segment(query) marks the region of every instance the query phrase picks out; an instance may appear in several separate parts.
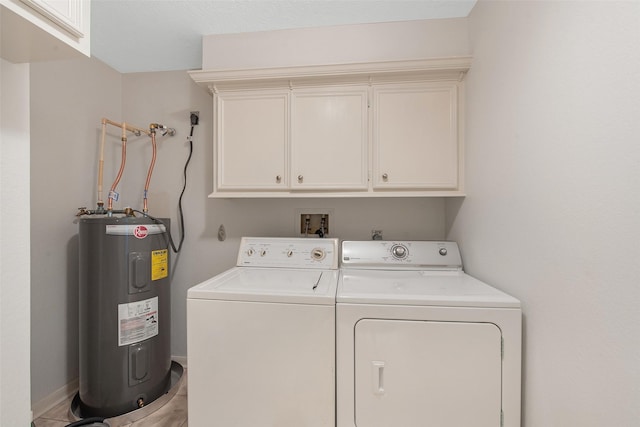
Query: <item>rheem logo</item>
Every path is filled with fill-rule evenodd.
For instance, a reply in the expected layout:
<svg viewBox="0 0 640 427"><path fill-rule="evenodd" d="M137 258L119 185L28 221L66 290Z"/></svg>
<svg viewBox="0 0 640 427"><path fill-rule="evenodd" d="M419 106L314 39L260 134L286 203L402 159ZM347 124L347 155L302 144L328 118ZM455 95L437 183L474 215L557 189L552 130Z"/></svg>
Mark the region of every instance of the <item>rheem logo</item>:
<svg viewBox="0 0 640 427"><path fill-rule="evenodd" d="M143 225L139 225L134 228L133 233L134 236L139 239L144 239L148 234L148 230L146 226Z"/></svg>

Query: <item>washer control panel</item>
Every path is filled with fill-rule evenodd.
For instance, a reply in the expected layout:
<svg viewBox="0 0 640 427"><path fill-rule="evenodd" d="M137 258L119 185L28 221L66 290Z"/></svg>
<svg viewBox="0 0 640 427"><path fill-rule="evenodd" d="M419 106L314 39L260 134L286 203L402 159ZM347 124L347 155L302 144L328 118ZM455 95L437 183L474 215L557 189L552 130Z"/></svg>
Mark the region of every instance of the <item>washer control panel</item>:
<svg viewBox="0 0 640 427"><path fill-rule="evenodd" d="M296 268L338 269L338 239L333 238L321 239L297 238L265 238L243 237L241 241L236 266Z"/></svg>
<svg viewBox="0 0 640 427"><path fill-rule="evenodd" d="M406 269L443 269L462 270L462 262L457 242L443 241L343 241L342 248L341 267L391 269L395 268Z"/></svg>

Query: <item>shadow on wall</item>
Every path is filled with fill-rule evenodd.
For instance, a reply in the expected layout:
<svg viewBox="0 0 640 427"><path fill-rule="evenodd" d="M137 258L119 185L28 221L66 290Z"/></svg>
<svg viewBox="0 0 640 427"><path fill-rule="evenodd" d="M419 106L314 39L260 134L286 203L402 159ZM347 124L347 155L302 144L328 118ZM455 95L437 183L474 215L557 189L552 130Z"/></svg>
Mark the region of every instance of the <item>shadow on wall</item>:
<svg viewBox="0 0 640 427"><path fill-rule="evenodd" d="M67 367L67 378L74 378L78 377L79 367L79 272L79 236L75 233L67 243L67 312L66 329L67 333L64 335L66 340L65 346L68 356L66 359Z"/></svg>
<svg viewBox="0 0 640 427"><path fill-rule="evenodd" d="M209 199L206 206L204 237L217 240L219 226L224 224L228 238L237 239L244 236L293 237L300 237L300 227L299 210L331 211L333 216L329 221L331 225L331 234L327 237L335 237L345 240L371 240L373 230L381 230L383 239L392 240L436 240L445 238L444 199L436 197L432 198L394 198L390 197L364 198L357 199L320 198L314 199L276 199L272 198L258 199Z"/></svg>
<svg viewBox="0 0 640 427"><path fill-rule="evenodd" d="M465 198L461 197L462 198L451 198L446 200L445 205L445 238L448 238L457 216L464 202Z"/></svg>

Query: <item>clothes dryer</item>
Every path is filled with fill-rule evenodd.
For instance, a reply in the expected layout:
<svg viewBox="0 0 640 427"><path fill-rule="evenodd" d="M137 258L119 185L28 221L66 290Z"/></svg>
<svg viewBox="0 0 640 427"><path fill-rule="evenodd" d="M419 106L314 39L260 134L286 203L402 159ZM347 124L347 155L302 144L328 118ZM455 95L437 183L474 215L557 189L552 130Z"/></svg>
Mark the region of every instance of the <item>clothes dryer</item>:
<svg viewBox="0 0 640 427"><path fill-rule="evenodd" d="M268 426L291 427L335 427L335 298L338 275L338 239L266 238L243 238L240 244L236 267L189 289L187 297L188 395L189 425L195 427L221 426L228 427Z"/></svg>
<svg viewBox="0 0 640 427"><path fill-rule="evenodd" d="M337 427L422 427L427 426L450 427L470 426L479 427L520 427L521 342L521 308L518 300L464 273L458 246L455 242L384 241L346 242L342 243L341 269L336 300L337 402Z"/></svg>

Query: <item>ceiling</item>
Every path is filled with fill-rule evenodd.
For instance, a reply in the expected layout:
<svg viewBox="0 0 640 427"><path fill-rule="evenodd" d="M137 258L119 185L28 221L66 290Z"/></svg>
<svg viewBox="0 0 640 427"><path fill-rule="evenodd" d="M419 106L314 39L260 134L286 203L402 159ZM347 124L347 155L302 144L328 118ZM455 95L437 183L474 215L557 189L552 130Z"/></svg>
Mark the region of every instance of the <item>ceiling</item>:
<svg viewBox="0 0 640 427"><path fill-rule="evenodd" d="M91 49L92 55L122 73L195 69L200 69L202 64L202 35L210 35L350 24L464 17L468 15L477 0L91 0Z"/></svg>

